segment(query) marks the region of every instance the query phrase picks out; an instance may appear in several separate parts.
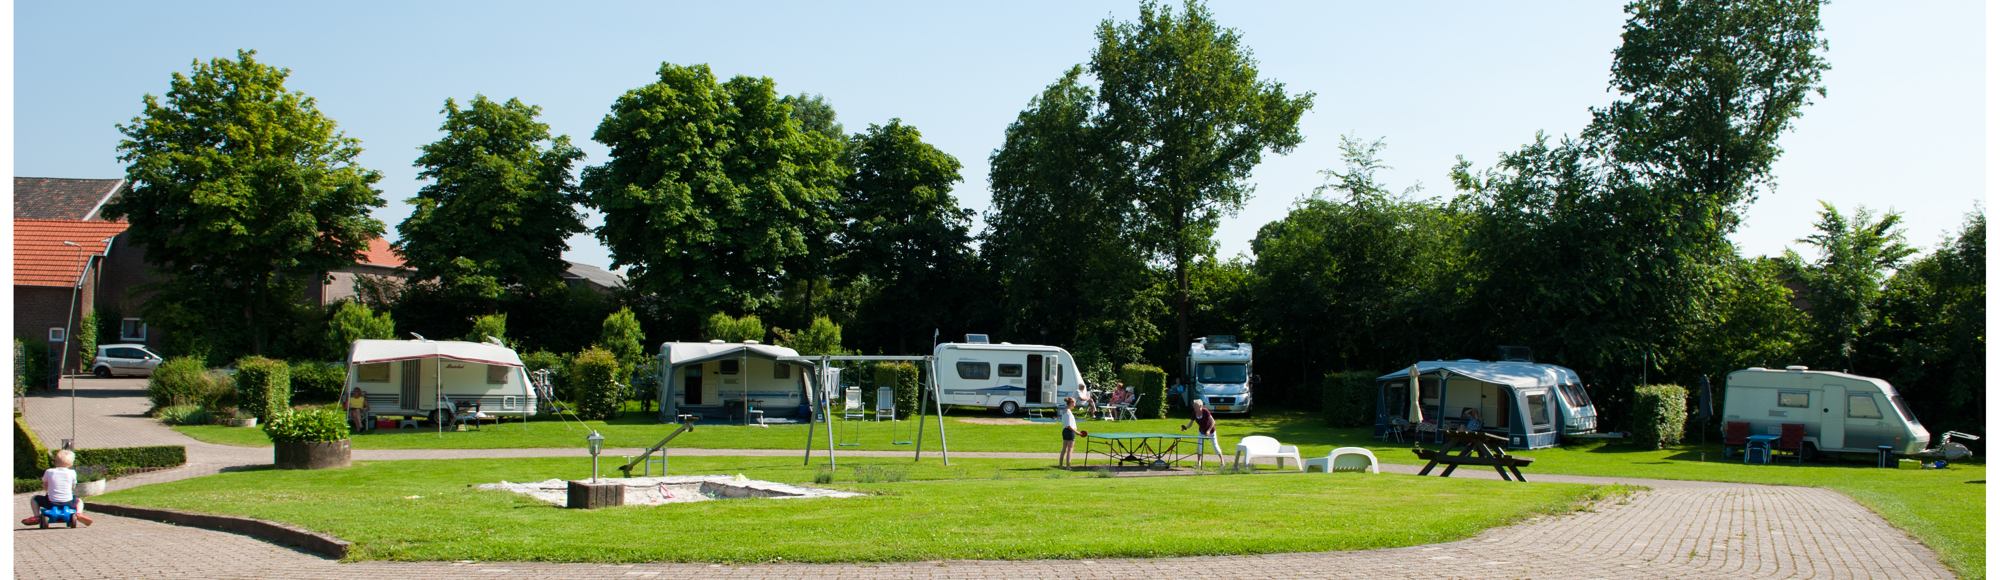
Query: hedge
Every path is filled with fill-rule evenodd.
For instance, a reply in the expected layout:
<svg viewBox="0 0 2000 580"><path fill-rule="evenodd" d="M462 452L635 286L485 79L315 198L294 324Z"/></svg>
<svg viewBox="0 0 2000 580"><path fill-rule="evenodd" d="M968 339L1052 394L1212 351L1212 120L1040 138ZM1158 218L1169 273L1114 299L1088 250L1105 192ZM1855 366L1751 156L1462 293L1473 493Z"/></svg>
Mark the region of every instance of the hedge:
<svg viewBox="0 0 2000 580"><path fill-rule="evenodd" d="M1687 390L1679 385L1649 385L1637 387L1634 391L1634 398L1632 414L1632 435L1634 443L1642 450L1656 450L1666 446L1679 445L1683 440L1687 414L1686 402Z"/></svg>
<svg viewBox="0 0 2000 580"><path fill-rule="evenodd" d="M1376 373L1359 371L1328 373L1321 384L1322 413L1327 426L1337 428L1352 428L1373 426L1375 419L1375 381Z"/></svg>
<svg viewBox="0 0 2000 580"><path fill-rule="evenodd" d="M209 371L203 359L196 357L175 357L160 363L148 379L147 394L153 410L178 405L196 405L212 409L227 407L233 398L235 387Z"/></svg>
<svg viewBox="0 0 2000 580"><path fill-rule="evenodd" d="M297 401L312 402L338 402L346 381L346 366L341 363L329 363L309 361L294 361L289 363L289 369L293 399Z"/></svg>
<svg viewBox="0 0 2000 580"><path fill-rule="evenodd" d="M624 402L624 385L618 382L621 366L613 354L606 350L594 346L581 352L571 361L567 370L570 382L577 392L573 401L578 417L584 420L607 420Z"/></svg>
<svg viewBox="0 0 2000 580"><path fill-rule="evenodd" d="M262 429L274 443L287 443L336 441L348 438L350 427L344 414L332 408L319 408L299 410L282 410L274 413L262 423Z"/></svg>
<svg viewBox="0 0 2000 580"><path fill-rule="evenodd" d="M1148 365L1127 363L1120 368L1119 380L1129 388L1135 389L1139 396L1139 407L1135 410L1141 419L1162 418L1166 416L1167 403L1166 396L1166 372L1158 367Z"/></svg>
<svg viewBox="0 0 2000 580"><path fill-rule="evenodd" d="M27 478L39 479L43 471L50 467L50 450L44 447L22 417L16 416L14 420L15 465L14 471L16 479Z"/></svg>
<svg viewBox="0 0 2000 580"><path fill-rule="evenodd" d="M919 372L916 365L904 362L876 364L872 373L875 387L890 386L894 393L894 405L898 417L909 417L914 415L917 409L919 392L918 387ZM875 407L870 406L870 413Z"/></svg>
<svg viewBox="0 0 2000 580"><path fill-rule="evenodd" d="M85 449L77 451L77 465L97 465L122 469L176 467L187 464L186 447L177 445L161 446Z"/></svg>
<svg viewBox="0 0 2000 580"><path fill-rule="evenodd" d="M242 358L237 361L237 370L234 375L239 410L257 417L261 421L268 420L275 411L289 409L291 394L290 368L282 361L256 356Z"/></svg>

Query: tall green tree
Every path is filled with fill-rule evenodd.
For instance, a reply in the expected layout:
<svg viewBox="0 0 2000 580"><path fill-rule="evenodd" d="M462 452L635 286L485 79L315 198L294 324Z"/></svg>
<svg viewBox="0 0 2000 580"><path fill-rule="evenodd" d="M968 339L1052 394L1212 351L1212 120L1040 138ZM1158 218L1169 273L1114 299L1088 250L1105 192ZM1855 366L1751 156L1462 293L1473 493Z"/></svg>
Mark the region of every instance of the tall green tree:
<svg viewBox="0 0 2000 580"><path fill-rule="evenodd" d="M1089 364L1138 362L1145 347L1159 335L1150 318L1161 306L1152 275L1127 223L1135 219L1133 209L1109 187L1101 130L1090 122L1097 98L1082 82L1083 68L1075 67L1037 96L1007 129L1005 143L991 156L990 184L993 199L982 251L1002 292L999 318L1007 323L1004 333L1021 341L1041 341L1068 346Z"/></svg>
<svg viewBox="0 0 2000 580"><path fill-rule="evenodd" d="M1188 344L1188 267L1195 259L1214 254L1213 234L1221 218L1237 212L1253 191L1247 181L1265 151L1286 154L1303 139L1298 129L1300 117L1312 106L1313 94L1286 95L1284 84L1258 78L1257 63L1236 30L1220 27L1203 4L1190 0L1179 13L1152 1L1142 2L1138 22L1116 23L1107 19L1097 29L1098 46L1088 67L1100 82L1097 124L1108 149L1104 158L1114 192L1135 204L1137 239L1144 251L1173 265L1179 344Z"/></svg>
<svg viewBox="0 0 2000 580"><path fill-rule="evenodd" d="M865 133L856 135L846 160L852 172L843 183L840 213L845 225L841 238L842 269L851 277L867 277L878 289L870 300L868 320L882 327L900 352L909 352L910 341L930 337L930 331L953 319L953 307L962 302L953 296L973 259L969 224L973 211L960 207L951 192L953 185L961 181L959 160L923 141L920 131L893 118L887 126L871 125Z"/></svg>
<svg viewBox="0 0 2000 580"><path fill-rule="evenodd" d="M719 84L707 66L661 65L657 82L626 92L616 102L592 138L610 148L608 162L584 169L582 183L588 205L604 213L605 223L594 231L635 290L661 295L675 314L686 319L715 310L754 311L771 301L784 278L787 261L807 253L808 222L815 206L836 196L839 142L824 135L803 130L792 114L795 108L777 95L773 80L740 76Z"/></svg>
<svg viewBox="0 0 2000 580"><path fill-rule="evenodd" d="M1986 221L1982 207L1970 213L1960 231L1944 240L1938 250L1897 270L1872 308L1874 318L1856 347L1855 372L1889 379L1908 400L1910 406L1935 435L1950 430L1979 433L1986 429L1986 278Z"/></svg>
<svg viewBox="0 0 2000 580"><path fill-rule="evenodd" d="M104 208L106 218L129 220L132 243L146 247L144 260L167 278L163 289L147 307L155 312L180 311L170 318L195 327L168 330L242 337L251 352L264 353L278 321L287 320L302 283L318 283L322 273L356 263L369 239L382 235L385 225L369 216L370 209L386 205L374 186L382 174L357 165L360 143L338 131L336 123L319 111L313 98L284 88L289 71L255 61L255 51L239 51L236 58L194 63L191 75L174 74L164 100L147 94L141 115L117 127L125 137L118 147L132 190Z"/></svg>
<svg viewBox="0 0 2000 580"><path fill-rule="evenodd" d="M634 368L646 361L645 337L633 312L628 308L622 308L604 319L598 344L613 354L628 373Z"/></svg>
<svg viewBox="0 0 2000 580"><path fill-rule="evenodd" d="M840 196L817 198L804 204L807 216L800 221L806 251L787 260L785 266L788 282L803 282L802 323L818 316L817 301L822 291L830 291L843 280L834 279L841 251L838 241L841 226L840 207L845 201ZM784 99L792 108L792 116L806 134L823 136L837 146L836 159L842 162L837 169L841 175L851 174L853 168L846 161L846 151L852 147L852 141L838 121L836 112L822 95L801 93Z"/></svg>
<svg viewBox="0 0 2000 580"><path fill-rule="evenodd" d="M1890 210L1878 218L1865 207L1858 208L1849 216L1823 201L1815 233L1799 240L1814 247L1820 256L1810 262L1795 251L1787 250L1783 259L1788 274L1805 289L1803 298L1809 303L1809 338L1801 357L1813 365L1851 369L1855 346L1874 320L1874 306L1891 272L1917 251L1904 243L1900 214Z"/></svg>
<svg viewBox="0 0 2000 580"><path fill-rule="evenodd" d="M569 237L586 230L575 204L580 198L570 180L572 166L584 156L565 136L551 136L548 125L535 120L541 110L512 98L502 104L477 94L463 110L454 100L446 99L441 140L423 146L415 165L421 169L418 178L433 180L409 200L414 210L397 228L401 237L394 247L422 277L436 277L452 281L466 277L488 277L494 287L526 283L541 286L555 285L568 264L561 258Z"/></svg>
<svg viewBox="0 0 2000 580"><path fill-rule="evenodd" d="M344 359L355 341L362 339L386 340L395 338L396 328L393 318L389 312L375 313L366 305L357 301L342 301L326 327L327 354Z"/></svg>

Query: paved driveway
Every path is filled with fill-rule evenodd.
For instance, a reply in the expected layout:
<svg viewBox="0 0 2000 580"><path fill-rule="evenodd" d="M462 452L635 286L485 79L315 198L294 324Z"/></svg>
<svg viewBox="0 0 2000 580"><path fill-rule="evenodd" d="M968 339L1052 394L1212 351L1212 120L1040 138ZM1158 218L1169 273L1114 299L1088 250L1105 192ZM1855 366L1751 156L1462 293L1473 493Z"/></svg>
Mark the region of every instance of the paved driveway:
<svg viewBox="0 0 2000 580"><path fill-rule="evenodd" d="M1933 553L1847 497L1828 490L1721 483L1544 476L1535 481L1622 482L1650 485L1654 490L1567 516L1540 518L1453 543L1383 550L1243 556L1083 561L957 561L864 565L559 564L504 562L335 562L238 535L103 515L92 528L36 530L17 525L28 514L23 496L15 496L15 575L20 578L282 578L356 580L423 577L486 578L1147 578L1541 578L1564 579L1739 578L1950 578ZM174 444L189 445L190 466L114 481L113 488L215 473L235 465L269 463L269 450L203 444L136 415L145 411L142 381L81 379L77 436L83 447ZM29 423L41 433L68 433L68 402L58 397L36 397L28 400ZM377 459L497 456L493 450L368 452ZM571 454L572 450L514 450L508 456ZM1414 472L1415 466L1385 465L1385 478ZM1454 476L1494 478L1493 474L1461 471Z"/></svg>

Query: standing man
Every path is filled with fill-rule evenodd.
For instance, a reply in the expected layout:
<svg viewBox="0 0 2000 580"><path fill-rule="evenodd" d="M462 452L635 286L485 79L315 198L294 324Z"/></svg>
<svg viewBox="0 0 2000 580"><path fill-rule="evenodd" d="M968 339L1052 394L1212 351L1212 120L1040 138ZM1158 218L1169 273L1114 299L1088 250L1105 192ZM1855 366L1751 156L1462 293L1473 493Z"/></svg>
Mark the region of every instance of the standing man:
<svg viewBox="0 0 2000 580"><path fill-rule="evenodd" d="M1216 436L1216 422L1213 414L1207 409L1201 399L1197 398L1192 400L1190 424L1184 424L1181 428L1184 432L1192 424L1198 426L1198 434L1211 441L1219 459L1223 455Z"/></svg>

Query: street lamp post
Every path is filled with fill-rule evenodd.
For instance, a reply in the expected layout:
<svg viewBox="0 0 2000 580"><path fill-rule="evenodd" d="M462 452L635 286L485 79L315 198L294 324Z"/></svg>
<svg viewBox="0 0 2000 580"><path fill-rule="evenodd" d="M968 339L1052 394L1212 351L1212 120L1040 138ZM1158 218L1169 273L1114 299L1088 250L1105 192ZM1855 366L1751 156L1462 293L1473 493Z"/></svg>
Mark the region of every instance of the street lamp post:
<svg viewBox="0 0 2000 580"><path fill-rule="evenodd" d="M74 328L75 312L81 287L86 277L87 267L82 246L72 241L65 240L61 243L76 248L80 267L79 276L73 286L72 299L65 321L65 334L57 368L59 375L66 371L69 339L74 336ZM65 441L65 448L74 449L76 437L76 390L74 374L70 381L71 401L71 437Z"/></svg>
<svg viewBox="0 0 2000 580"><path fill-rule="evenodd" d="M586 438L588 449L593 459L593 471L592 484L598 483L598 457L601 451L604 439L597 431L593 430L591 434Z"/></svg>

